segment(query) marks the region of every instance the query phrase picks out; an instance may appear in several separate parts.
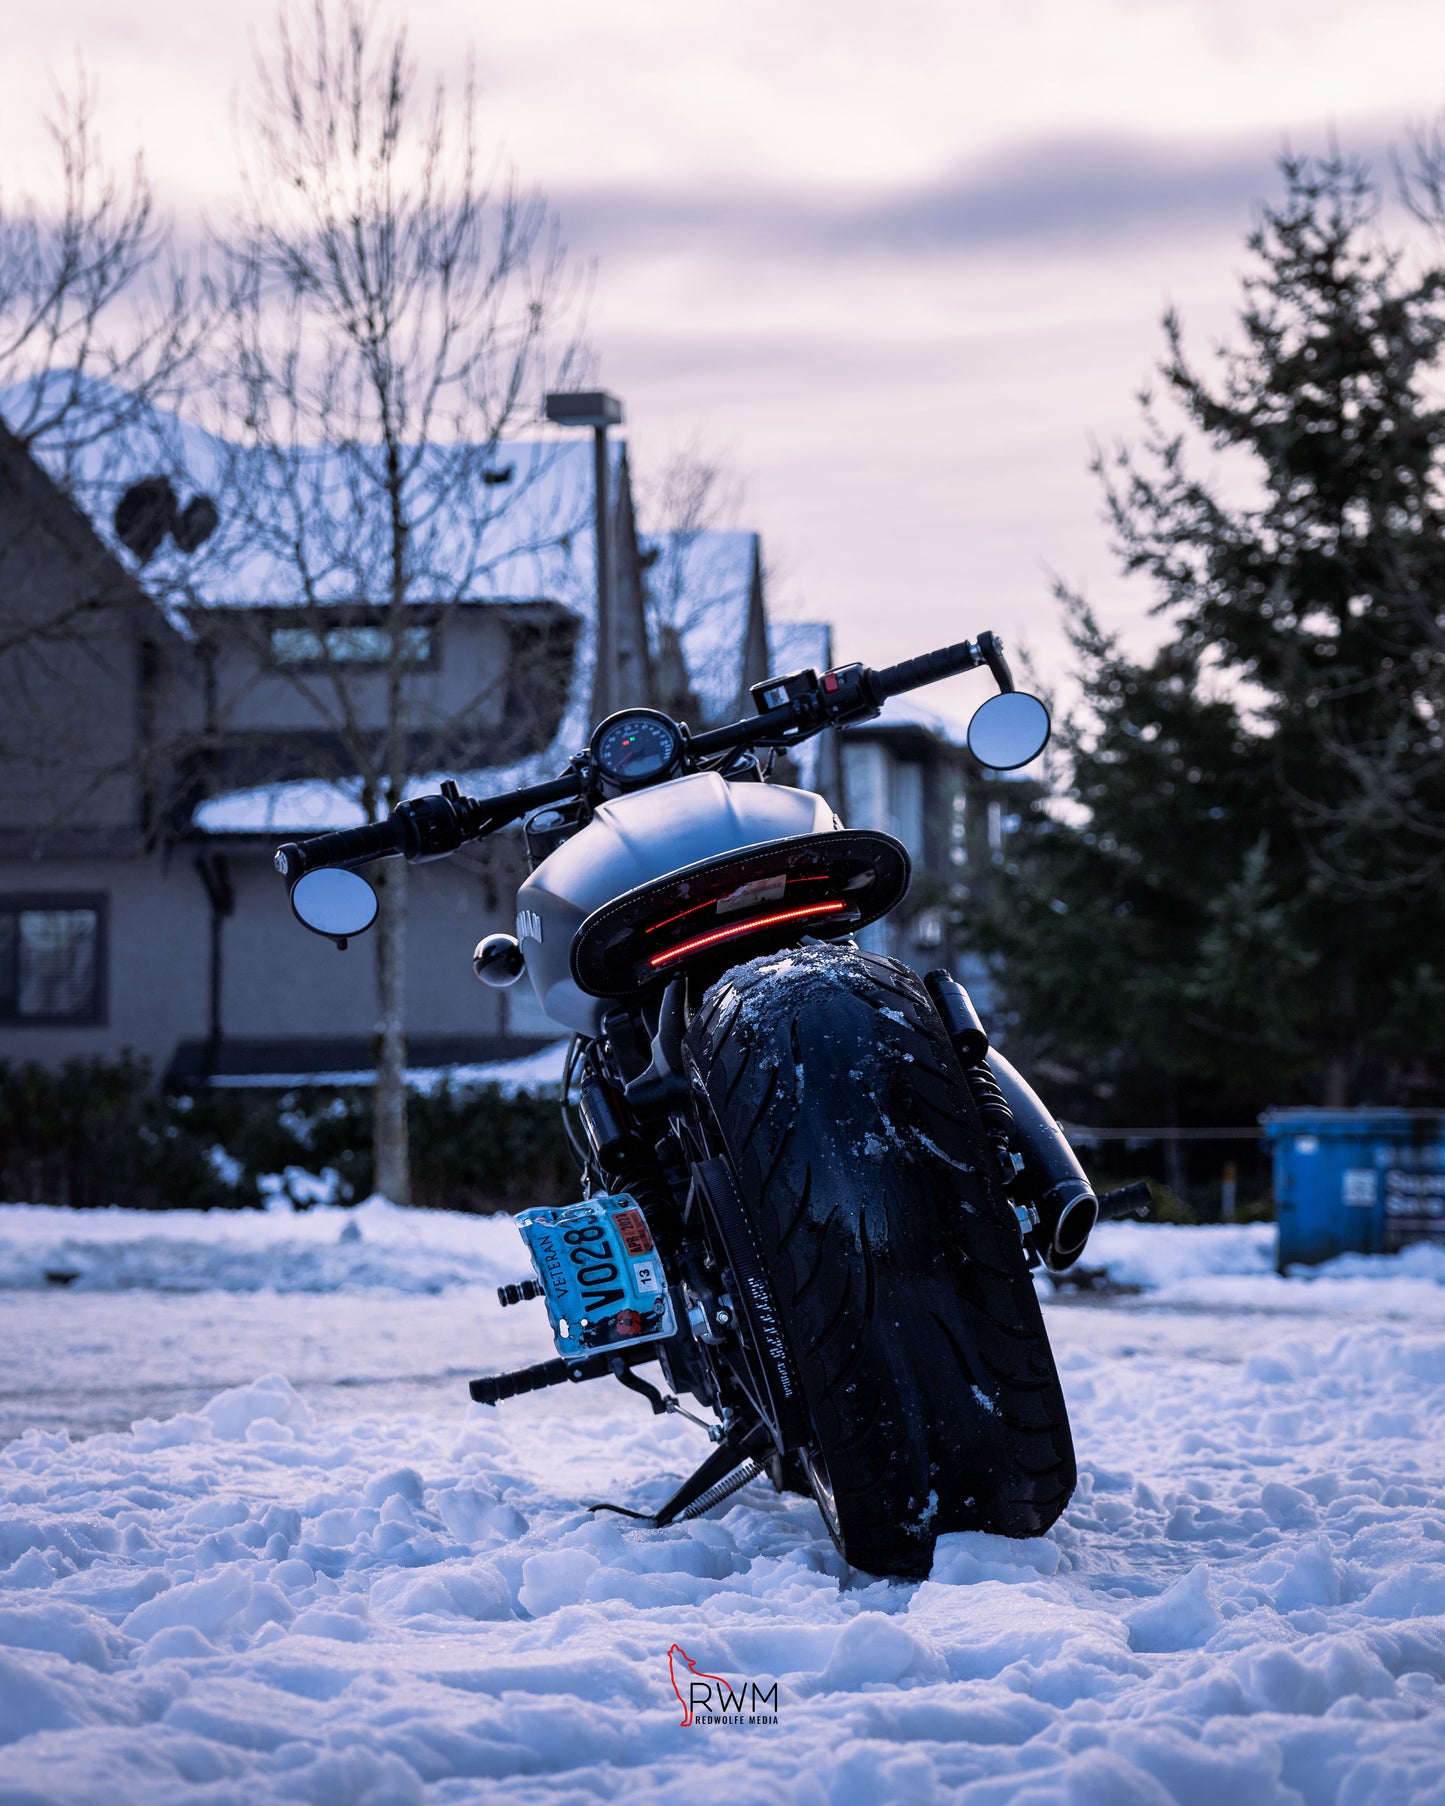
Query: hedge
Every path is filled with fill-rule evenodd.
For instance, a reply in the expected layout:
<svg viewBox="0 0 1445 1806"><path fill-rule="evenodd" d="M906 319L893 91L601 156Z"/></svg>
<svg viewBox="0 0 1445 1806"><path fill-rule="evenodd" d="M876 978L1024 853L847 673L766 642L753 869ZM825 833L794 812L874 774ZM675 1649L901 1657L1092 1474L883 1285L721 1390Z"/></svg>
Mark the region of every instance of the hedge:
<svg viewBox="0 0 1445 1806"><path fill-rule="evenodd" d="M283 1187L286 1170L336 1174L333 1193L340 1202L357 1202L371 1191L370 1093L362 1087L304 1087L283 1092L227 1089L175 1095L156 1092L146 1063L125 1055L117 1060L75 1060L58 1070L0 1061L0 1199L88 1208L115 1204L139 1208L257 1208L279 1188L291 1189L301 1202L318 1187ZM565 1140L554 1095L503 1095L497 1086L460 1090L446 1085L408 1100L414 1205L485 1213L567 1202L579 1195L576 1165Z"/></svg>

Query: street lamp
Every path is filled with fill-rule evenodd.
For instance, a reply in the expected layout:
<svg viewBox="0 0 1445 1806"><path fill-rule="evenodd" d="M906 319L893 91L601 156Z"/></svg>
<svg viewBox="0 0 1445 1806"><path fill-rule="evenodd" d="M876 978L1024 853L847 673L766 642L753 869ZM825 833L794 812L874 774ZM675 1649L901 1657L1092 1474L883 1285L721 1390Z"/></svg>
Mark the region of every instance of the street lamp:
<svg viewBox="0 0 1445 1806"><path fill-rule="evenodd" d="M550 392L545 397L545 419L557 425L593 429L594 437L595 528L597 611L597 678L594 682L594 710L602 715L619 705L612 693L615 656L608 539L609 485L607 435L608 427L621 425L624 417L621 401L606 391Z"/></svg>

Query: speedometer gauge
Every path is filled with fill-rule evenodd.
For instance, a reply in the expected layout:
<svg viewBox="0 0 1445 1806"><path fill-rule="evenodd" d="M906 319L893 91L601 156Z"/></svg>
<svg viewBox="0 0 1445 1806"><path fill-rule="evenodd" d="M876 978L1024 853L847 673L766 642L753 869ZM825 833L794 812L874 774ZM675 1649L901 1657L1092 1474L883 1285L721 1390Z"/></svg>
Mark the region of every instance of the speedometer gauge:
<svg viewBox="0 0 1445 1806"><path fill-rule="evenodd" d="M591 758L602 775L622 787L629 788L665 775L677 764L681 748L681 737L675 724L666 716L654 711L631 711L610 717L600 725L593 737Z"/></svg>

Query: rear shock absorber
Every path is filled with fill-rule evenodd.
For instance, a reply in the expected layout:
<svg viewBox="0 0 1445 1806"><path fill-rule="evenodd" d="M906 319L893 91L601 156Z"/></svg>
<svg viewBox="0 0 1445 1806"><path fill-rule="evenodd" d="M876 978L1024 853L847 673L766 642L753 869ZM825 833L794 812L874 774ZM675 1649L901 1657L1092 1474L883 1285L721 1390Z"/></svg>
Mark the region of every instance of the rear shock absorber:
<svg viewBox="0 0 1445 1806"><path fill-rule="evenodd" d="M1008 1061L988 1047L988 1037L964 988L944 969L929 973L924 981L957 1054L976 1107L995 1146L1001 1149L1005 1183L1016 1187L1034 1218L1032 1234L1026 1234L1051 1272L1063 1272L1077 1261L1097 1220L1099 1206L1090 1184L1060 1128L1032 1089Z"/></svg>
<svg viewBox="0 0 1445 1806"><path fill-rule="evenodd" d="M1016 1130L1013 1114L987 1062L989 1047L987 1034L966 990L944 968L929 972L924 981L962 1067L966 1083L984 1129L996 1151L1004 1184L1012 1186L1022 1168L1022 1162L1010 1147Z"/></svg>
<svg viewBox="0 0 1445 1806"><path fill-rule="evenodd" d="M625 1121L624 1106L604 1081L589 1069L581 1084L578 1108L597 1169L610 1192L630 1194L643 1208L665 1256L675 1242L674 1227L677 1204L655 1149Z"/></svg>

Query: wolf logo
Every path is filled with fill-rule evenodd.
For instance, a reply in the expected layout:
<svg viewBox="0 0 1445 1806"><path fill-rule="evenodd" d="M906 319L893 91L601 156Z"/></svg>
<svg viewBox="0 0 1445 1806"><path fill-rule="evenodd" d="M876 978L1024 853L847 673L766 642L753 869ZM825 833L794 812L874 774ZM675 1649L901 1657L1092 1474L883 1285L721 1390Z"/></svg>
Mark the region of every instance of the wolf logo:
<svg viewBox="0 0 1445 1806"><path fill-rule="evenodd" d="M694 1725L690 1686L686 1697L679 1684L679 1673L683 1678L717 1682L720 1687L727 1688L728 1684L720 1677L704 1673L698 1670L692 1658L676 1642L668 1650L669 1670L675 1694L683 1708L684 1715L681 1721L681 1729Z"/></svg>

